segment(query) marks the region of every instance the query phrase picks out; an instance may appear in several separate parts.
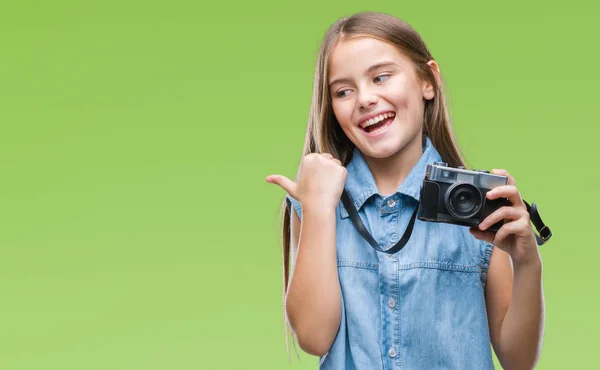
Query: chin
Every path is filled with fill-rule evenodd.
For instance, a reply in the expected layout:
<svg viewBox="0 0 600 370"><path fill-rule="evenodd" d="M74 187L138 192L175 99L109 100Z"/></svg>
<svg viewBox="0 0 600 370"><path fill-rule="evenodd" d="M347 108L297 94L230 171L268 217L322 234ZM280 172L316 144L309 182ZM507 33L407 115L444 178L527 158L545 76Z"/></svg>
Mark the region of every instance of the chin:
<svg viewBox="0 0 600 370"><path fill-rule="evenodd" d="M359 148L363 154L369 157L379 159L383 159L388 158L396 154L403 149L405 145L404 143L400 145L396 144L394 145L379 145L375 147L363 148Z"/></svg>

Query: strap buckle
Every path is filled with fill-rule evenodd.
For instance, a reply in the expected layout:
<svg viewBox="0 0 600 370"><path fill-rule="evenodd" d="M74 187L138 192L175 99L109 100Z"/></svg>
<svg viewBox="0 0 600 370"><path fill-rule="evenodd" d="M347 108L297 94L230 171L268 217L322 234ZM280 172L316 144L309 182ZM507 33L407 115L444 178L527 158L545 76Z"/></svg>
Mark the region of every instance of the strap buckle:
<svg viewBox="0 0 600 370"><path fill-rule="evenodd" d="M552 233L548 226L544 225L538 232L540 236L540 237L545 243L552 235Z"/></svg>

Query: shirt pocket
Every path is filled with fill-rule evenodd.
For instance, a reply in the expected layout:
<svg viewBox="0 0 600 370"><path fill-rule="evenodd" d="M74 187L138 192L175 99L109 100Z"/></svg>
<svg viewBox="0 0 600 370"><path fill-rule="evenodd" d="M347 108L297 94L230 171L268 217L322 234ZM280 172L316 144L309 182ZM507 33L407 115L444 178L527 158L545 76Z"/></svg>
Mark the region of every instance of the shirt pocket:
<svg viewBox="0 0 600 370"><path fill-rule="evenodd" d="M482 248L482 244L469 233L467 227L441 223L425 223L422 228L415 228L410 242L405 249L406 254L400 255L399 270L420 269L431 269L438 270L442 276L452 276L452 279L462 282L465 286L480 287L484 284L491 248Z"/></svg>
<svg viewBox="0 0 600 370"><path fill-rule="evenodd" d="M360 234L349 219L338 219L336 229L336 243L337 265L340 269L349 268L358 269L377 273L379 268L379 261L377 253L367 241Z"/></svg>

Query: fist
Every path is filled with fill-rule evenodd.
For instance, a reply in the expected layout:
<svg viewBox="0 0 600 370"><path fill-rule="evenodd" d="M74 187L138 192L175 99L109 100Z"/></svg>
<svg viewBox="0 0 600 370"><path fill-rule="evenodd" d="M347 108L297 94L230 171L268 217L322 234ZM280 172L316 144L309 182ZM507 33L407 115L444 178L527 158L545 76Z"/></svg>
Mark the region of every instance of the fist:
<svg viewBox="0 0 600 370"><path fill-rule="evenodd" d="M289 195L296 199L301 203L303 207L324 207L332 209L336 208L339 202L345 183L347 175L347 170L342 165L340 161L328 153L312 153L307 155L302 159L296 180L295 182L282 175L271 175L266 177L266 182L276 184L286 191Z"/></svg>

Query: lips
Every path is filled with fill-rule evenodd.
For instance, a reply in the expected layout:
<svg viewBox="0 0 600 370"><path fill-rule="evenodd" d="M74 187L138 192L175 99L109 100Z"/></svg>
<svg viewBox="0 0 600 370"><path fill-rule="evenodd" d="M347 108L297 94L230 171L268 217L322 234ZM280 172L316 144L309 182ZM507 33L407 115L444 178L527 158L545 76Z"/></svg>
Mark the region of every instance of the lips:
<svg viewBox="0 0 600 370"><path fill-rule="evenodd" d="M388 124L393 120L395 116L395 112L391 111L383 112L368 116L360 121L359 127L364 131L368 133L372 132Z"/></svg>
<svg viewBox="0 0 600 370"><path fill-rule="evenodd" d="M389 117L381 121L363 128L363 130L369 133L373 132L389 124L393 121L394 117Z"/></svg>

